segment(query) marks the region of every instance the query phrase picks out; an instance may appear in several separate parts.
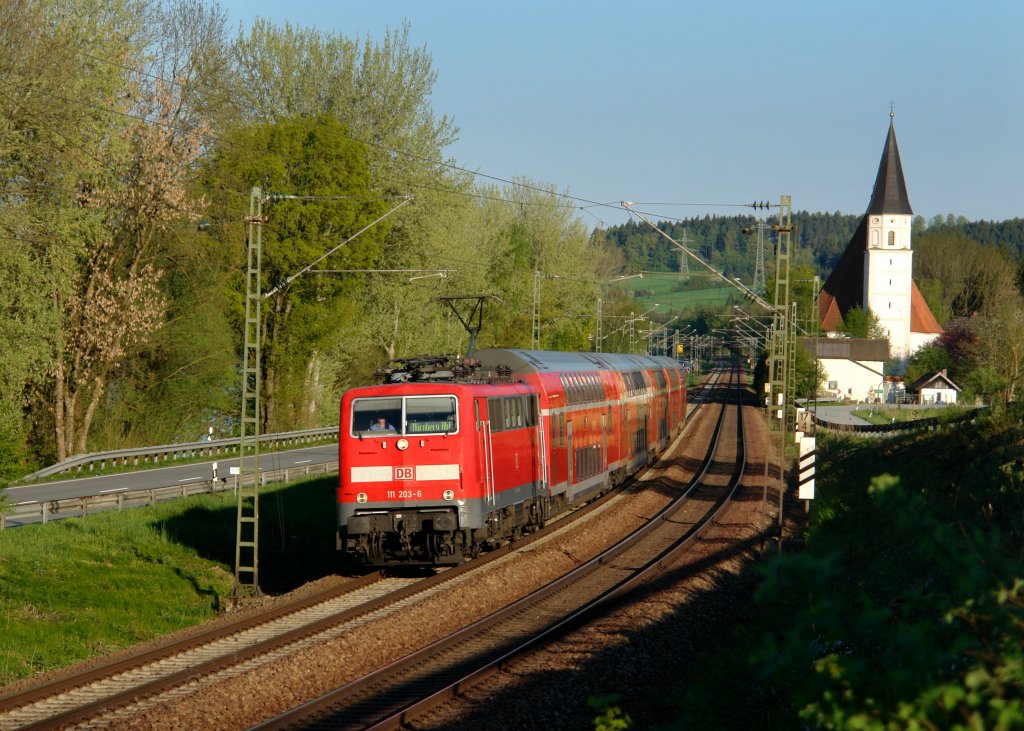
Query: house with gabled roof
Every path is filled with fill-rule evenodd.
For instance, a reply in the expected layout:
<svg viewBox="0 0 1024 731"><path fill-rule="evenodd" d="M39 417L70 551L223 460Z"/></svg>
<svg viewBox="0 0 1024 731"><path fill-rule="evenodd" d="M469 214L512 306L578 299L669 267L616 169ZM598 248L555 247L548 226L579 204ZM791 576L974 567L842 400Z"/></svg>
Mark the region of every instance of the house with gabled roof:
<svg viewBox="0 0 1024 731"><path fill-rule="evenodd" d="M959 393L961 389L948 377L946 369L927 373L906 386L907 393L918 395L918 402L924 404L953 404L957 403Z"/></svg>
<svg viewBox="0 0 1024 731"><path fill-rule="evenodd" d="M898 149L892 113L890 113L890 125L868 207L857 229L821 290L818 300L818 316L823 337L819 342L817 353L830 385L845 396L860 400L877 398L884 379L881 373L883 362L891 358L905 358L944 332L912 279L913 252L911 239L913 215ZM880 354L878 347L863 346L858 350L872 354L872 360L862 362L829 354L844 349L827 347L828 340L848 337L840 331L844 318L854 307L870 311L886 331L887 337L878 342L886 344L886 357L876 360Z"/></svg>

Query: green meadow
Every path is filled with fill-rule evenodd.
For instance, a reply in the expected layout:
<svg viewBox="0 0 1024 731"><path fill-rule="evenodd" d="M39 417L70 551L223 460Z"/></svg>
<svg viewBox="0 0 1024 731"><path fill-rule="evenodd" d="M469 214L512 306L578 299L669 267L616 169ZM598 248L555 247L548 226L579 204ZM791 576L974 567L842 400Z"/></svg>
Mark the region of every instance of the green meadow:
<svg viewBox="0 0 1024 731"><path fill-rule="evenodd" d="M713 284L714 280L704 276L688 275L670 273L645 274L644 278L625 280L615 285L630 292L638 306L647 309L659 303L659 313L663 315L670 311L679 311L725 307L742 302L742 295L734 288L724 285Z"/></svg>
<svg viewBox="0 0 1024 731"><path fill-rule="evenodd" d="M232 589L237 514L236 501L231 492L187 498L150 507L102 513L0 531L0 685L111 652L217 617ZM260 585L265 593L278 594L346 568L335 550L335 476L265 487L260 496Z"/></svg>

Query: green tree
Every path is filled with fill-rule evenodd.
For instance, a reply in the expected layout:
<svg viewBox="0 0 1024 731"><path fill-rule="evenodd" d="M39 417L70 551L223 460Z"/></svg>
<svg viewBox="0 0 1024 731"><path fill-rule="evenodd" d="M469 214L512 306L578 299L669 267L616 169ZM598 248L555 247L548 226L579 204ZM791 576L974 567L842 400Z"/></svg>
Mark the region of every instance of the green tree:
<svg viewBox="0 0 1024 731"><path fill-rule="evenodd" d="M947 322L951 317L966 316L983 311L989 298L997 295L1000 288L1013 285L1007 275L1016 269L1003 251L992 247L984 247L967 237L961 230L942 227L934 231L930 229L915 239L914 276L939 322Z"/></svg>
<svg viewBox="0 0 1024 731"><path fill-rule="evenodd" d="M20 44L4 57L6 79L16 81L2 97L0 158L12 184L3 203L4 220L16 223L17 236L32 245L27 253L48 278L40 286L48 302L50 327L37 334L46 347L46 372L32 376L32 423L42 456L59 459L87 449L91 428L120 374L163 325L168 309L161 252L176 226L190 218L185 182L198 155L204 126L189 93L190 72L183 65L174 81L143 71L160 65L155 49L179 48L183 58L196 48L151 42L169 29L162 24L188 3L166 4L162 13L149 3L126 0L92 0L15 3L13 26L34 42ZM188 28L176 24L177 38L189 37ZM191 16L197 22L206 17L199 11Z"/></svg>
<svg viewBox="0 0 1024 731"><path fill-rule="evenodd" d="M856 338L886 338L887 334L878 319L870 309L865 310L859 307L854 307L849 310L844 317L841 330Z"/></svg>
<svg viewBox="0 0 1024 731"><path fill-rule="evenodd" d="M591 347L587 335L592 333L599 291L598 280L607 270L608 257L601 244L593 240L578 217L571 202L559 196L554 187L520 179L518 186L499 189L488 187L480 205L484 238L477 251L486 264L485 286L502 300L503 304L496 314L495 328L484 342L497 345L529 345L531 341L535 284L539 284L541 333L541 347L550 349L585 350Z"/></svg>
<svg viewBox="0 0 1024 731"><path fill-rule="evenodd" d="M826 377L825 369L818 359L814 358L808 349L801 347L796 347L795 376L796 398L815 399L821 391Z"/></svg>
<svg viewBox="0 0 1024 731"><path fill-rule="evenodd" d="M232 42L232 74L227 85L242 118L263 123L298 116L327 116L340 121L350 139L364 143L369 190L383 196L416 195L416 202L392 215L381 239L380 269L446 269L445 277L414 278L398 272L359 275L344 315L352 327L326 338L310 373L322 374L316 380L319 403L336 397L343 387L365 381L385 360L413 352L455 350L463 329L431 296L486 290L457 287L460 279L470 280L477 260L475 233L464 224L474 217L469 176L453 169L444 159L442 149L455 140L456 130L450 119L433 114L429 98L437 76L427 50L410 46L408 26L386 32L380 42L353 40L337 35L259 20Z"/></svg>
<svg viewBox="0 0 1024 731"><path fill-rule="evenodd" d="M365 146L352 140L338 120L324 116L283 119L275 123L242 127L229 135L203 173L208 188L226 191L214 200L214 215L225 220L240 220L247 201L237 194L257 184L270 195L263 208L268 220L263 232L262 287L267 298L262 309L265 320L262 348L264 381L265 429L282 430L312 425L323 406L313 401L321 373L318 358L335 333L352 325L358 311L355 301L359 281L352 276L310 273L286 283L292 277L381 216L386 209L383 198L370 192ZM374 269L380 261L386 224L374 226L317 264L318 270ZM232 283L241 299L245 285L240 276ZM234 313L240 334L241 308Z"/></svg>
<svg viewBox="0 0 1024 731"><path fill-rule="evenodd" d="M1013 287L1004 287L1000 292L998 299L989 298L985 313L981 316L977 327L978 337L977 363L978 369L971 381L983 387L999 386L996 395L1001 403L1006 404L1018 399L1024 376L1024 298Z"/></svg>

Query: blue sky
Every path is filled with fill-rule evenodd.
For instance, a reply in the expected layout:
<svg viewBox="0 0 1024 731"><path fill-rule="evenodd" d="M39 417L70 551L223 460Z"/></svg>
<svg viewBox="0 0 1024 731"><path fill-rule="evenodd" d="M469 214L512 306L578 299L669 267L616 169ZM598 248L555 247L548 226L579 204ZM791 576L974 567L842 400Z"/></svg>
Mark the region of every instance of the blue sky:
<svg viewBox="0 0 1024 731"><path fill-rule="evenodd" d="M975 220L1024 216L1024 5L1018 0L987 2L841 0L756 2L642 0L631 2L545 0L355 0L315 1L219 0L231 27L248 26L256 16L374 41L409 20L411 45L428 48L439 76L431 99L435 113L449 115L460 129L459 140L445 151L462 166L498 178L524 177L595 202L635 201L640 209L667 218L743 212L732 205L790 195L795 210L865 212L889 123L890 102L895 102L895 125L910 198L915 213L928 217L951 212ZM619 209L591 208L584 218L592 225L623 223L629 216Z"/></svg>

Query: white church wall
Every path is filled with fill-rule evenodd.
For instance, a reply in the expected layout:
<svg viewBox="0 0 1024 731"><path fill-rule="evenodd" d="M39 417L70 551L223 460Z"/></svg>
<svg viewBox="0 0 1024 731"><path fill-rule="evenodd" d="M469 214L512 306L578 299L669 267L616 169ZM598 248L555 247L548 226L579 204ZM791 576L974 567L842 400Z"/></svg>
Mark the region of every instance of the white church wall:
<svg viewBox="0 0 1024 731"><path fill-rule="evenodd" d="M934 333L924 333L910 332L910 344L909 351L911 354L923 347L931 343L937 339L938 335Z"/></svg>
<svg viewBox="0 0 1024 731"><path fill-rule="evenodd" d="M906 355L909 351L910 322L911 318L912 262L913 253L910 249L888 250L870 250L866 253L865 274L865 290L869 310L878 318L880 324L887 332L893 355Z"/></svg>

